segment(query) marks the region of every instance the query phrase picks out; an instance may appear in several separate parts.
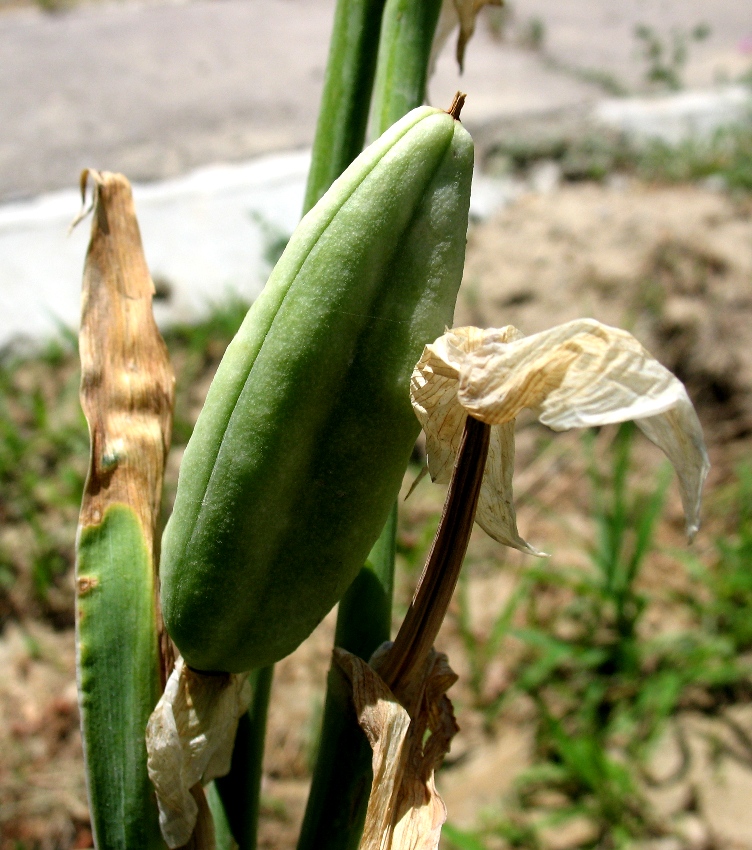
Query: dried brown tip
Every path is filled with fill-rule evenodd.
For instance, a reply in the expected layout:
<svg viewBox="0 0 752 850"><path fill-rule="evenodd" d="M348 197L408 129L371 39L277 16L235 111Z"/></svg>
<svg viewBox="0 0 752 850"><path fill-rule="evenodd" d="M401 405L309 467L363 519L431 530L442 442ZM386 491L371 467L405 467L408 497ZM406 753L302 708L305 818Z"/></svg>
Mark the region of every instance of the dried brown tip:
<svg viewBox="0 0 752 850"><path fill-rule="evenodd" d="M68 235L70 235L77 225L94 209L96 202L96 196L98 181L101 182L101 175L96 170L86 168L81 171L79 179L79 185L81 197L81 209L69 226ZM91 206L86 207L86 195L88 182L90 175L94 182L94 186Z"/></svg>
<svg viewBox="0 0 752 850"><path fill-rule="evenodd" d="M466 99L466 94L458 91L455 95L451 105L447 112L450 115L456 120L460 120L460 114Z"/></svg>
<svg viewBox="0 0 752 850"><path fill-rule="evenodd" d="M81 508L80 527L98 526L112 504L127 505L139 520L145 543L150 548L157 597L158 527L165 459L170 448L175 380L166 347L152 313L153 284L145 258L130 184L123 175L87 170L81 174L80 185L83 196L90 181L93 185L93 221L84 270L81 327L79 341L81 364L81 402L91 437L90 465ZM172 652L169 640L158 624L165 681L170 671Z"/></svg>

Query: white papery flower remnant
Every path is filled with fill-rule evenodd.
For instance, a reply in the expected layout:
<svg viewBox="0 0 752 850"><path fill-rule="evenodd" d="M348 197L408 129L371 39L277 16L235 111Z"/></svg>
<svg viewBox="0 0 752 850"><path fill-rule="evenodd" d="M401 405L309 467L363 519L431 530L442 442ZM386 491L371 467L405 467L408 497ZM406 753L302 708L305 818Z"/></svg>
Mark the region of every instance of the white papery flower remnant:
<svg viewBox="0 0 752 850"><path fill-rule="evenodd" d="M434 482L448 483L468 414L491 426L490 447L475 521L495 540L529 554L543 554L522 539L517 530L512 488L515 419L525 407L534 410L540 422L557 431L603 425L631 420L667 455L677 472L685 514L687 535L691 541L698 528L702 485L710 468L698 417L682 383L645 350L631 334L590 319L579 319L527 337L511 325L500 329L457 328L449 331L426 348L411 377L411 401L427 437L428 468Z"/></svg>
<svg viewBox="0 0 752 850"><path fill-rule="evenodd" d="M190 839L196 826L199 809L191 789L229 772L238 721L250 704L251 690L247 674L203 674L190 670L181 657L177 661L163 693L149 720L146 733L149 776L156 790L161 832L169 848L183 847Z"/></svg>
<svg viewBox="0 0 752 850"><path fill-rule="evenodd" d="M458 38L456 48L456 56L460 69L463 69L465 49L475 30L476 19L481 9L486 5L503 6L503 0L444 0L435 33L430 66L432 70L437 57L446 41L454 30L458 28Z"/></svg>

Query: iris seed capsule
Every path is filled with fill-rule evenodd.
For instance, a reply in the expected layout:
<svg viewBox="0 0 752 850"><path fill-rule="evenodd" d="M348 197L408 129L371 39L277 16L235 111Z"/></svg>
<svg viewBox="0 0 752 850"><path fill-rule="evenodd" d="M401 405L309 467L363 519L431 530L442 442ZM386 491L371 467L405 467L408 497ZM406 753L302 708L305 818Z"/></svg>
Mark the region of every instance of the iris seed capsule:
<svg viewBox="0 0 752 850"><path fill-rule="evenodd" d="M464 261L473 156L471 137L451 113L423 106L406 115L358 157L300 223L266 285L225 354L184 455L174 510L164 534L161 573L164 617L170 634L189 665L198 670L239 672L267 665L292 652L327 614L357 574L382 527L398 491L419 427L410 405L408 380L423 348L451 324Z"/></svg>

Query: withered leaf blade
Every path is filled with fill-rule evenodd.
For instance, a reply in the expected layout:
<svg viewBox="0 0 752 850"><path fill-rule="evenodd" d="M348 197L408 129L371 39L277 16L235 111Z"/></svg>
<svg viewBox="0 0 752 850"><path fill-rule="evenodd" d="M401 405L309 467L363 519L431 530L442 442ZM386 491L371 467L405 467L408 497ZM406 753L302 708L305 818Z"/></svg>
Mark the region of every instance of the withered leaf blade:
<svg viewBox="0 0 752 850"><path fill-rule="evenodd" d="M91 454L77 537L77 659L82 730L93 831L98 847L165 847L159 834L157 809L146 768L145 728L166 678L169 655L159 616L156 535L165 460L170 440L175 382L166 349L152 314L153 286L144 255L130 187L123 175L93 172L82 174L82 186L89 177L94 183L93 221L84 272L80 348L82 374L81 401L90 431Z"/></svg>
<svg viewBox="0 0 752 850"><path fill-rule="evenodd" d="M154 287L145 259L130 186L123 175L91 171L87 173L94 182L94 214L84 274L81 327L79 341L82 372L81 402L90 430L91 456L81 515L81 526L99 524L107 507L115 502L128 505L135 511L146 534L153 542L160 505L164 465L171 437L175 381L167 349L152 314Z"/></svg>

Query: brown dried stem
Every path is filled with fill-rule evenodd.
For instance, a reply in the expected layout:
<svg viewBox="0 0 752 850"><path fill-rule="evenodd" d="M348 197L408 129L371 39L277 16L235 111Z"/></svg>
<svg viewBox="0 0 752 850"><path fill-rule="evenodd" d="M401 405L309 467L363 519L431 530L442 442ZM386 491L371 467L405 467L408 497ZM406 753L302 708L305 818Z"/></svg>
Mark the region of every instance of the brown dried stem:
<svg viewBox="0 0 752 850"><path fill-rule="evenodd" d="M446 112L456 120L460 121L460 114L465 102L467 94L457 91L450 107Z"/></svg>
<svg viewBox="0 0 752 850"><path fill-rule="evenodd" d="M398 697L409 683L412 674L423 667L443 621L456 585L467 548L474 521L490 439L490 427L468 415L438 529L412 602L391 649L378 669L380 676Z"/></svg>

